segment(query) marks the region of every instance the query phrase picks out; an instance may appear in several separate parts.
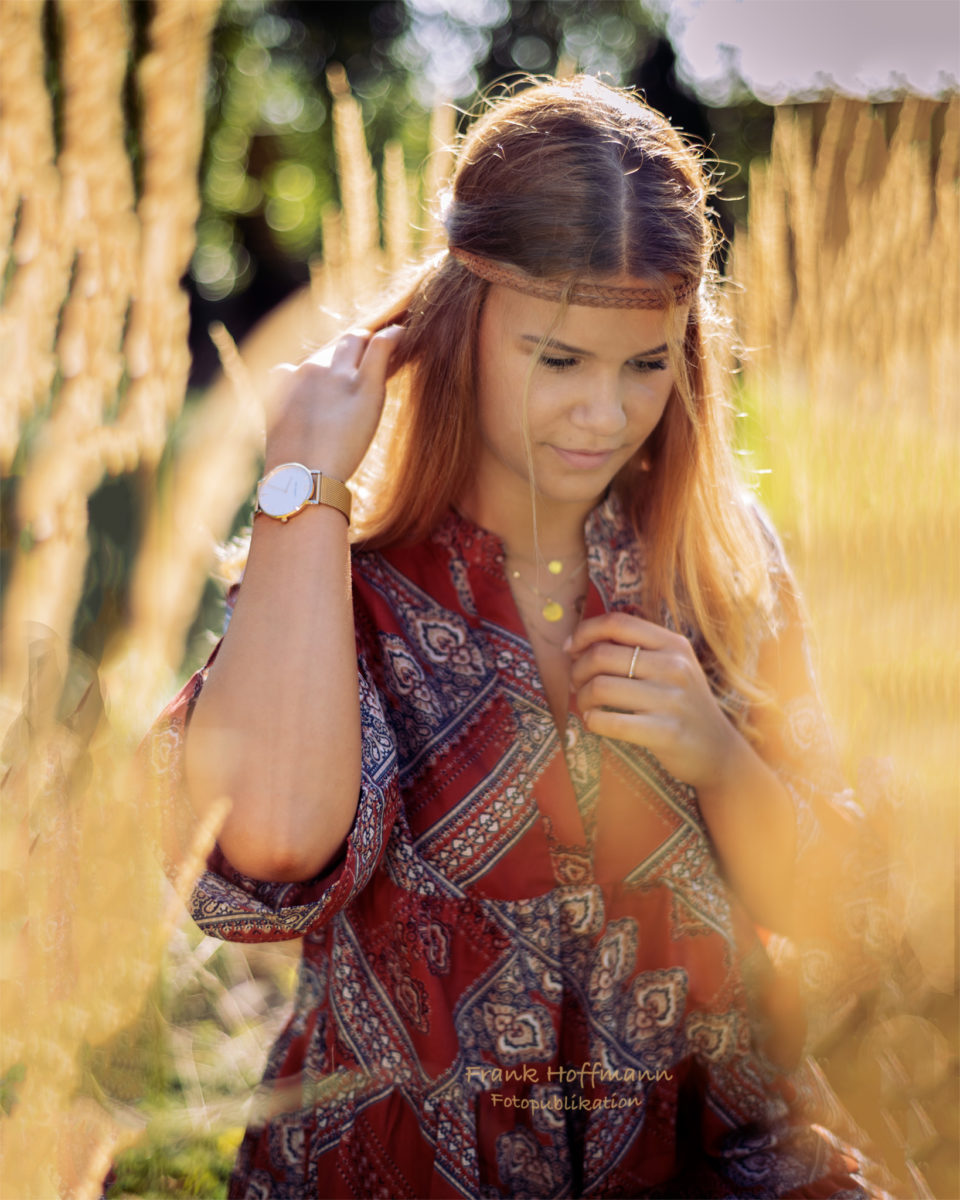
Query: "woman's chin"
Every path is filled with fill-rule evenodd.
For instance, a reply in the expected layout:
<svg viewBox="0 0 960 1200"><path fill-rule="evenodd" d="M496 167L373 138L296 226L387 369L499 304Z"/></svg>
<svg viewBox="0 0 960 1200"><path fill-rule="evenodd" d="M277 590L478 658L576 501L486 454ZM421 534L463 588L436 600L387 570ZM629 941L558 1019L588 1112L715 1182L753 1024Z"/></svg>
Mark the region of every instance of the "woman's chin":
<svg viewBox="0 0 960 1200"><path fill-rule="evenodd" d="M538 504L582 507L586 513L597 505L606 495L611 479L605 475L599 479L555 480L538 483L536 494Z"/></svg>

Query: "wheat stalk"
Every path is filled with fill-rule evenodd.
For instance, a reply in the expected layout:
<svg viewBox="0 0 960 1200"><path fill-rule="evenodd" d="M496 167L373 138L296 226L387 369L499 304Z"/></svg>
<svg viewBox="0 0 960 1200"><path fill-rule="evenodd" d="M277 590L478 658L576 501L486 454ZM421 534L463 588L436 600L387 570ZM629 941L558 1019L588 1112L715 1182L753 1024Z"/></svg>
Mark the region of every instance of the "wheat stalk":
<svg viewBox="0 0 960 1200"><path fill-rule="evenodd" d="M12 257L15 272L6 292L0 323L0 350L5 369L0 377L0 469L9 471L22 432L35 412L46 403L57 367L53 350L58 314L69 280L71 249L60 235L60 177L54 165L53 109L45 84L42 30L43 7L29 0L11 0L0 9L0 254L4 274Z"/></svg>
<svg viewBox="0 0 960 1200"><path fill-rule="evenodd" d="M383 183L384 203L384 236L388 271L392 275L404 268L410 259L412 251L410 194L412 187L405 168L402 142L390 140L384 148Z"/></svg>
<svg viewBox="0 0 960 1200"><path fill-rule="evenodd" d="M364 136L362 111L357 100L351 95L344 70L338 63L327 70L328 87L333 98L333 131L337 173L340 183L343 250L342 255L348 293L356 303L370 298L378 283L382 283L381 269L383 261L380 246L377 183Z"/></svg>
<svg viewBox="0 0 960 1200"><path fill-rule="evenodd" d="M429 136L430 151L422 172L422 206L427 222L423 240L424 255L436 254L447 246L447 235L441 219L441 200L453 170L456 127L456 111L451 104L440 104L435 109L431 117Z"/></svg>

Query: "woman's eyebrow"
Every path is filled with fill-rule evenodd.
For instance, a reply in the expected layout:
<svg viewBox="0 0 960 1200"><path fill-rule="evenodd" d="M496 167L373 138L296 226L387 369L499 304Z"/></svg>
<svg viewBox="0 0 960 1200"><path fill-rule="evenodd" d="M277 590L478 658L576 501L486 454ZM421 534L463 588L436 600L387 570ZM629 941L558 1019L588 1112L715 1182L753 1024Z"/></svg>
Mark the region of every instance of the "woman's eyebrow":
<svg viewBox="0 0 960 1200"><path fill-rule="evenodd" d="M529 334L521 334L521 340L537 345L585 358L594 357L593 353L584 349L574 347L554 339L543 340L540 336ZM656 347L638 352L630 357L637 358L646 358L661 355L667 352L669 346L665 343Z"/></svg>

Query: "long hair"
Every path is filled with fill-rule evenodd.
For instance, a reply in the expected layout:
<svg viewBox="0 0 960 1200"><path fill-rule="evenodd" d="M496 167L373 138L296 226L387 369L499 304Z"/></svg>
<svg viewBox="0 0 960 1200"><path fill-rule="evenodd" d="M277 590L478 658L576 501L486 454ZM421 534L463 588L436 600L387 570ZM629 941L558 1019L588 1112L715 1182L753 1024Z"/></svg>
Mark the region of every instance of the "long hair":
<svg viewBox="0 0 960 1200"><path fill-rule="evenodd" d="M472 125L461 143L444 220L450 245L517 267L530 275L571 283L580 277L630 276L663 288L666 307L675 281L700 283L683 327L671 322L670 351L676 382L661 420L641 452L613 481L647 551L646 607L655 618L668 614L676 627L701 634L717 695L742 724L736 696L762 702L749 662L754 622L769 618L772 603L762 532L742 496L729 445L729 410L714 348L720 331L711 263L717 240L707 207L708 179L698 153L687 145L666 119L634 95L579 76L569 81L541 83L497 101ZM377 482L361 535L363 546L374 549L421 540L435 527L471 478L479 451L475 387L479 317L488 286L446 252L421 271L410 290L368 324L374 330L396 321L406 327L394 357L399 416L384 456L390 467Z"/></svg>

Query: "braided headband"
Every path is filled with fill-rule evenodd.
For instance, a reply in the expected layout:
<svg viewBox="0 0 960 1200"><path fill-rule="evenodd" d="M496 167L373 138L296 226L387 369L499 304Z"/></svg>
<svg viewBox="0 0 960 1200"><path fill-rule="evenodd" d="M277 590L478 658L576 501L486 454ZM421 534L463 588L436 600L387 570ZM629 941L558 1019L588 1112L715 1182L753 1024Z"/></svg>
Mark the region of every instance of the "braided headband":
<svg viewBox="0 0 960 1200"><path fill-rule="evenodd" d="M469 252L458 247L449 247L449 253L474 275L491 283L508 287L539 299L560 302L564 300L574 306L656 309L665 307L663 292L655 288L645 287L625 287L581 282L570 285L563 280L537 277L489 258ZM674 302L679 305L688 301L697 291L698 281L686 279L672 288Z"/></svg>

